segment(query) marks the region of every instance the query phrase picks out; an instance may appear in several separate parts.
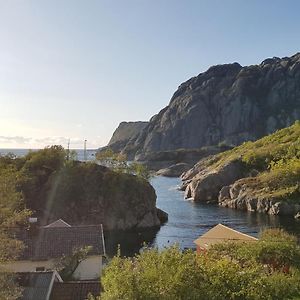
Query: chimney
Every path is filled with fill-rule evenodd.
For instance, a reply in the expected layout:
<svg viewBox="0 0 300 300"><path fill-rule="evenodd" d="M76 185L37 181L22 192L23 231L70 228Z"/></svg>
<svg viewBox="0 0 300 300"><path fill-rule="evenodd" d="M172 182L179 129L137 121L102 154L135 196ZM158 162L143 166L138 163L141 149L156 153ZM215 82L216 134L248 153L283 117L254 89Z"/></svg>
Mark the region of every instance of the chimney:
<svg viewBox="0 0 300 300"><path fill-rule="evenodd" d="M34 217L30 217L28 220L29 224L28 230L30 235L33 236L37 234L38 232L38 218Z"/></svg>

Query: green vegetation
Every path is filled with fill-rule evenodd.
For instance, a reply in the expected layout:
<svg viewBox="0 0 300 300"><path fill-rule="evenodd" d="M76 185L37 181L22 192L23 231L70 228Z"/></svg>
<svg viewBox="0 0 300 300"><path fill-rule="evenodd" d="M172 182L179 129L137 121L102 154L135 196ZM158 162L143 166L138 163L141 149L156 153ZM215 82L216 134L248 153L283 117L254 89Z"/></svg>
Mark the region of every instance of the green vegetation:
<svg viewBox="0 0 300 300"><path fill-rule="evenodd" d="M151 177L150 171L149 171L145 165L135 162L131 162L130 164L127 160L126 155L125 155L118 153L113 152L109 147L107 150L100 152L96 153L96 158L100 164L110 168L117 172L122 173L131 174L135 175L139 178L145 179L145 180L149 181Z"/></svg>
<svg viewBox="0 0 300 300"><path fill-rule="evenodd" d="M259 241L251 243L227 243L217 244L207 252L200 254L190 251L181 252L176 246L159 251L155 249L146 249L140 254L133 258L123 258L116 256L107 267L101 280L104 290L100 299L109 300L115 299L130 300L146 299L159 300L189 299L218 300L230 299L257 300L295 299L300 296L300 249L294 237L280 230L268 230L263 232Z"/></svg>
<svg viewBox="0 0 300 300"><path fill-rule="evenodd" d="M1 158L0 165L0 299L7 299L11 300L16 299L20 296L21 290L15 283L13 274L12 274L5 269L5 264L7 264L11 261L17 258L23 249L23 244L13 238L14 233L18 228L20 226L25 224L30 214L29 210L25 209L21 194L17 190L17 185L18 175L16 169L8 163L12 156Z"/></svg>
<svg viewBox="0 0 300 300"><path fill-rule="evenodd" d="M247 188L258 198L275 198L279 200L284 199L295 201L300 201L300 188L299 184L300 172L300 123L298 120L294 125L278 131L255 142L247 142L233 149L214 156L214 158L207 161L208 168L219 168L223 165L236 160L241 161L244 167L246 176L254 170L258 172L257 177L243 179L240 183L247 183Z"/></svg>

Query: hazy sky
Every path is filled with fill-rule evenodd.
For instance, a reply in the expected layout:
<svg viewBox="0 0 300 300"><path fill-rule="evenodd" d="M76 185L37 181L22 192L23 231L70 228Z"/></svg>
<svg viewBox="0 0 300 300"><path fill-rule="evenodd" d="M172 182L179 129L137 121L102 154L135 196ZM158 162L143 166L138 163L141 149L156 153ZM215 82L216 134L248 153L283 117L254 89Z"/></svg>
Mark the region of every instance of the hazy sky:
<svg viewBox="0 0 300 300"><path fill-rule="evenodd" d="M268 57L279 56L289 56L300 51L300 17L300 1L247 0L180 0L96 0L0 0L0 148L34 148L57 143L66 146L67 139L71 138L71 148L83 147L83 140L87 139L89 148L99 147L107 143L113 131L121 121L147 120L167 104L180 83L206 70L210 65L237 61L243 65L255 64Z"/></svg>

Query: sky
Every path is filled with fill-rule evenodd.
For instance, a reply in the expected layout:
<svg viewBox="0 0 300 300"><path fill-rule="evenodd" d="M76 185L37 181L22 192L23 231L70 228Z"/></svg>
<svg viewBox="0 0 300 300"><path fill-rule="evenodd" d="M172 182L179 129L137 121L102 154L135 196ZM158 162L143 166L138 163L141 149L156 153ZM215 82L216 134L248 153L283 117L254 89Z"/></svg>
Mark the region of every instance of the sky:
<svg viewBox="0 0 300 300"><path fill-rule="evenodd" d="M82 148L86 138L88 148L95 148L106 145L119 122L126 121L148 120L166 106L179 85L183 82L216 64L238 62L242 65L256 64L268 57L282 57L292 55L300 51L299 25L300 1L286 0L180 0L40 0L0 0L0 148L42 148L48 145L60 144L66 147L69 139L71 148Z"/></svg>

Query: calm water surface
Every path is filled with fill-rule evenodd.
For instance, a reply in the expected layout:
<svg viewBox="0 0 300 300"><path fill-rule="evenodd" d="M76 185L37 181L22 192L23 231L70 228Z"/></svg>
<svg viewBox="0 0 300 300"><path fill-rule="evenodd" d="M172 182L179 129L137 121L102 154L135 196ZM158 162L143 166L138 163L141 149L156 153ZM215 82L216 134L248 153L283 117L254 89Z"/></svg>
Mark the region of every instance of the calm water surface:
<svg viewBox="0 0 300 300"><path fill-rule="evenodd" d="M193 240L194 240L215 225L221 223L242 232L255 236L257 236L262 229L270 227L280 227L300 236L300 222L293 219L293 217L286 217L270 216L263 214L241 211L220 207L216 205L209 205L192 202L184 199L183 192L177 190L181 182L179 178L155 177L152 182L157 194L157 206L165 211L169 214L169 220L157 233L153 243L160 248L172 244L177 243L183 248L187 247L194 248Z"/></svg>

